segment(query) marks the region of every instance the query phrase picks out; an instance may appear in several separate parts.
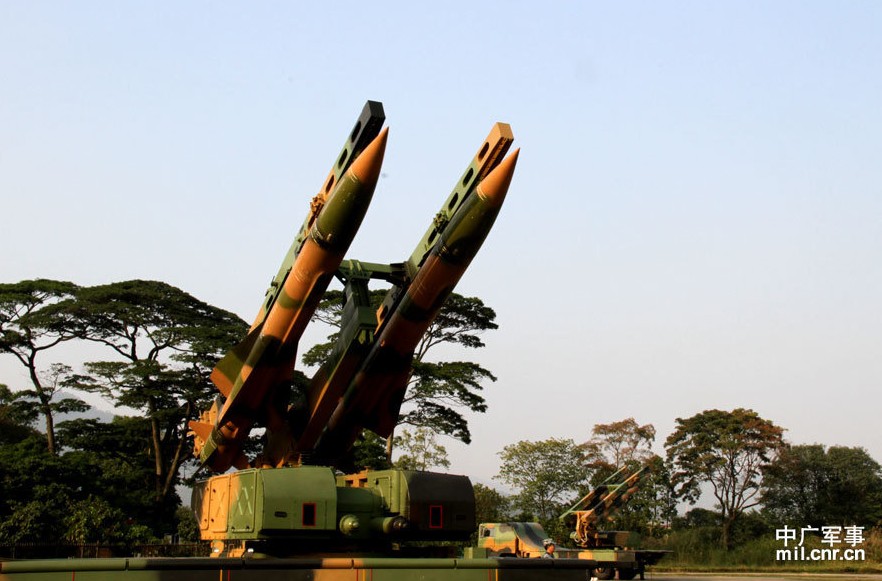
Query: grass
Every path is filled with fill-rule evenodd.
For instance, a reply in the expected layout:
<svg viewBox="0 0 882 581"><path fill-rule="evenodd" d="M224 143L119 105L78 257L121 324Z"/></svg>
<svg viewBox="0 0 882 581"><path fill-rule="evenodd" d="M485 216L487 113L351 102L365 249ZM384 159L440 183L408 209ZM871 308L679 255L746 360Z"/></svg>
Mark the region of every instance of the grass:
<svg viewBox="0 0 882 581"><path fill-rule="evenodd" d="M662 539L646 539L645 547L672 550L673 552L651 568L655 572L791 573L804 574L856 573L882 574L882 530L877 528L864 532L864 542L854 547L865 550L865 559L858 561L776 561L777 550L784 548L783 541L775 539L774 531L751 538L738 539L734 548L728 551L721 548L716 530L712 528L696 528L672 532ZM821 538L813 537L805 540L806 551L817 548L831 548L821 543ZM834 547L844 549L852 547L845 544L839 544Z"/></svg>

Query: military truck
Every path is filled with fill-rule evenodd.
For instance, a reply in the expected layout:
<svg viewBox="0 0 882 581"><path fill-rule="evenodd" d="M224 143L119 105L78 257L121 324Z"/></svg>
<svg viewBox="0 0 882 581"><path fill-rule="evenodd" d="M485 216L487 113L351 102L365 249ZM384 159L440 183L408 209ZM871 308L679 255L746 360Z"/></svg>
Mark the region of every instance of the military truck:
<svg viewBox="0 0 882 581"><path fill-rule="evenodd" d="M633 549L640 536L630 532L614 531L605 531L598 533L599 546L592 548L569 548L556 546L557 558L596 560L592 576L606 581L617 577L622 581L633 579L638 575L643 580L646 568L661 559L668 551ZM481 523L478 528L477 546L466 551L466 557L477 558L507 557L516 558L540 558L545 552L543 541L549 537L539 522L505 522L503 523Z"/></svg>
<svg viewBox="0 0 882 581"><path fill-rule="evenodd" d="M643 580L646 567L657 562L669 551L637 549L641 541L640 534L626 531L599 531L596 525L621 507L636 491L641 478L648 473L648 467L643 467L628 476L626 467L618 470L562 514L559 518L569 528L573 529L570 537L576 548L555 547L559 558L591 559L597 561L593 576L603 580L613 579L617 573L619 580L630 580L639 574ZM479 557L506 557L537 558L545 554L544 541L549 538L541 524L533 522L507 522L503 523L483 523L479 525L477 547L469 554Z"/></svg>

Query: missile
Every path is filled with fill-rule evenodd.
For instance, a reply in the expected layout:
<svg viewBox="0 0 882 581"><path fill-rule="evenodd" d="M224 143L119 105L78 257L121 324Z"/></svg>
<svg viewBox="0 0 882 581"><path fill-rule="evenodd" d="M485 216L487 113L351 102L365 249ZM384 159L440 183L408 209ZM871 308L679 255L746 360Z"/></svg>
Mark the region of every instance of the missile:
<svg viewBox="0 0 882 581"><path fill-rule="evenodd" d="M518 149L489 172L457 210L443 229L431 250L425 257L397 305L382 321L374 343L362 366L331 415L315 449L317 458L332 459L351 446L364 427L388 438L396 425L410 375L410 368L415 348L478 251L493 225L506 195L518 158Z"/></svg>
<svg viewBox="0 0 882 581"><path fill-rule="evenodd" d="M201 463L216 471L224 471L231 466L242 468L249 464L241 449L255 420L269 415L268 422L283 423L279 418L284 412L266 404L276 399L273 392L288 381L294 368L299 339L360 226L372 197L381 169L389 130L385 129L366 146L336 183L329 177L326 196L318 196L304 226L307 234L297 248L293 247L285 261L294 258L287 270L284 263L277 280L279 289L268 298L246 338L219 362L211 374L212 380L226 399L222 407L218 403L197 422L190 422ZM285 458L274 458L273 463L281 463Z"/></svg>
<svg viewBox="0 0 882 581"><path fill-rule="evenodd" d="M307 391L306 419L296 441L294 453L300 455L300 462L321 460L314 453L316 442L327 427L328 421L364 363L375 343L375 339L399 304L406 290L437 243L440 235L466 200L473 196L477 185L494 169L505 156L514 138L509 125L496 122L438 212L410 257L403 263L379 264L353 260L345 261L337 275L346 284L346 299L342 318L343 324L333 351L312 379ZM379 310L371 308L367 286L367 280L382 279L393 284ZM325 451L329 458L335 458L343 450Z"/></svg>
<svg viewBox="0 0 882 581"><path fill-rule="evenodd" d="M313 377L307 390L306 420L296 440L295 451L300 454L309 453L326 426L328 420L355 374L363 363L374 341L377 322L375 310L370 307L370 300L367 286L346 284L346 297L342 317L343 325L335 348ZM350 261L360 266L357 261ZM372 265L379 268L383 265Z"/></svg>

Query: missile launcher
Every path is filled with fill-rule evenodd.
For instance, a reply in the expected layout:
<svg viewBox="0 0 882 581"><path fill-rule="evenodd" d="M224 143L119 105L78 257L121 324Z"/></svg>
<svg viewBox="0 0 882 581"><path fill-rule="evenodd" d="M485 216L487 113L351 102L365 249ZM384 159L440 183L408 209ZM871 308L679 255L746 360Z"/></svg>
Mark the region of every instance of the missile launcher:
<svg viewBox="0 0 882 581"><path fill-rule="evenodd" d="M506 155L513 139L509 125L496 123L473 157L411 256L399 263L380 264L344 259L371 201L380 173L388 136L382 104L368 101L317 195L311 201L308 214L271 285L247 336L218 363L211 376L220 394L212 407L190 424L195 454L204 468L223 473L196 484L192 503L203 539L212 541L215 556L237 556L251 550L276 555L335 553L357 550L383 554L408 541L433 542L466 540L475 528L474 499L471 485L465 476L395 470L342 474L343 459L364 429L388 438L396 425L410 375L414 350L488 235L508 191L519 154ZM302 408L295 409L288 400L300 337L334 276L346 284L341 332L332 353L311 379ZM247 458L242 447L254 427L266 429L264 449L256 458ZM367 284L374 278L392 284L378 312L370 307Z"/></svg>

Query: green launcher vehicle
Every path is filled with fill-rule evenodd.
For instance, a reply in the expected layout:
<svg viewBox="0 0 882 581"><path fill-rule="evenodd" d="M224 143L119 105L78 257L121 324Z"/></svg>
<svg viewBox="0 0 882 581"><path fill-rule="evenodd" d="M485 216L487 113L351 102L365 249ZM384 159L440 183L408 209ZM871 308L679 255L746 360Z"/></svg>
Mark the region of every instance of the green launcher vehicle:
<svg viewBox="0 0 882 581"><path fill-rule="evenodd" d="M381 103L368 101L322 186L266 294L247 336L218 362L210 377L220 393L213 406L189 424L194 438L194 453L203 467L217 474L196 484L191 502L203 539L211 543L213 557L322 557L346 555L391 556L453 556L456 542L465 542L476 529L472 486L465 476L395 470L360 472L350 456L354 444L367 429L386 439L394 431L408 384L415 349L489 233L509 188L519 152L505 156L514 139L508 124L495 123L412 254L403 262L376 264L344 258L370 203L382 165L388 135ZM332 279L343 282L345 299L339 336L328 357L301 392L294 394L291 382L300 338ZM263 450L250 459L244 451L251 432L257 426L265 430ZM371 307L368 283L380 279L390 286L379 309Z"/></svg>
<svg viewBox="0 0 882 581"><path fill-rule="evenodd" d="M647 567L656 563L670 551L639 549L640 535L626 531L599 531L597 525L622 506L637 489L640 479L648 472L645 467L625 477L626 472L624 468L613 474L560 516L560 520L571 529L570 539L576 548L555 547L555 554L560 558L591 560L596 562L593 571L593 577L603 580L617 578L623 581L632 579L639 575L642 580ZM551 541L540 524L532 522L508 522L504 523L483 523L479 525L477 547L468 554L477 557L496 557L539 558L546 553L546 545Z"/></svg>
<svg viewBox="0 0 882 581"><path fill-rule="evenodd" d="M221 359L210 376L219 393L213 405L189 425L200 465L215 474L196 484L191 501L202 539L211 544L211 558L146 559L127 558L0 562L0 581L109 580L233 580L461 581L512 580L587 581L599 563L580 554L554 559L511 559L474 549L463 559L457 555L476 529L474 495L470 481L463 476L401 470L359 471L348 454L365 429L387 438L397 424L417 345L489 234L508 190L518 158L517 150L506 156L514 138L508 124L496 123L465 169L414 251L404 261L381 264L344 259L372 199L380 174L388 136L382 103L368 101L334 162L264 298L248 334ZM345 295L339 339L302 394L293 395L292 377L301 338L332 278L344 283ZM379 310L370 306L368 282L379 279L391 285ZM263 449L251 458L245 452L254 428L264 429Z"/></svg>

